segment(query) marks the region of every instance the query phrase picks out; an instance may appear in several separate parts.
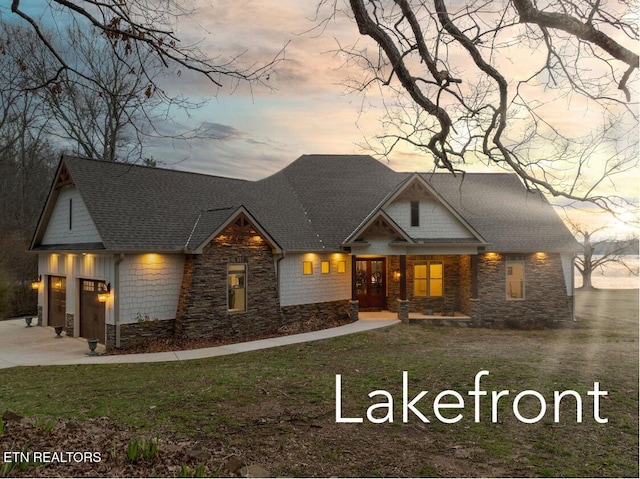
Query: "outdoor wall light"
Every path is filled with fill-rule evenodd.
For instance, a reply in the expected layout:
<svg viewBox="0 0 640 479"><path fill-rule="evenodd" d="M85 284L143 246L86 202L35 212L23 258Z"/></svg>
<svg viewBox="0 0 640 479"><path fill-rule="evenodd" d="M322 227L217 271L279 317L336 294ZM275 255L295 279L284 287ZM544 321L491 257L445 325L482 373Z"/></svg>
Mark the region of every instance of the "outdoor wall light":
<svg viewBox="0 0 640 479"><path fill-rule="evenodd" d="M106 303L109 297L110 293L110 283L99 283L98 285L97 296L98 302L102 303Z"/></svg>
<svg viewBox="0 0 640 479"><path fill-rule="evenodd" d="M37 279L32 281L31 284L32 291L33 290L38 290L42 279L40 274Z"/></svg>
<svg viewBox="0 0 640 479"><path fill-rule="evenodd" d="M393 273L393 280L398 283L401 277L401 273L399 269L396 269Z"/></svg>

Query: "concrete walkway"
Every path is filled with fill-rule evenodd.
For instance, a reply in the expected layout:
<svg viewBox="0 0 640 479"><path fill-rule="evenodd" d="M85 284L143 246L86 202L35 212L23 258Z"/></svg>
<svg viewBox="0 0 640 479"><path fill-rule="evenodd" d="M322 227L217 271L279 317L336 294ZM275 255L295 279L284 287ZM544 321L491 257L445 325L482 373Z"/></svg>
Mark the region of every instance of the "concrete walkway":
<svg viewBox="0 0 640 479"><path fill-rule="evenodd" d="M393 319L382 319L362 320L342 326L313 332L207 348L167 352L136 354L125 354L102 356L88 356L88 347L86 339L66 337L63 333L61 338L56 338L53 327L26 327L24 319L0 321L0 369L21 366L34 366L78 364L106 364L159 362L196 359L226 355L330 338L385 327L401 322ZM104 352L104 347L99 345L98 352Z"/></svg>

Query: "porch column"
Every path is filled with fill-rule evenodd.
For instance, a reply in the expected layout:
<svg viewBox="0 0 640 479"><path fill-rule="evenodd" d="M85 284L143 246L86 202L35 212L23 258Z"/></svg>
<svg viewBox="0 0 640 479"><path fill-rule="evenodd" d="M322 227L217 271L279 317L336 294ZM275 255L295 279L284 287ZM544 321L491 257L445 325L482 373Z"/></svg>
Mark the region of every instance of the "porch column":
<svg viewBox="0 0 640 479"><path fill-rule="evenodd" d="M478 299L478 265L479 259L477 254L473 254L471 257L471 299Z"/></svg>
<svg viewBox="0 0 640 479"><path fill-rule="evenodd" d="M407 300L407 274L406 259L406 255L399 255L400 273L400 300Z"/></svg>
<svg viewBox="0 0 640 479"><path fill-rule="evenodd" d="M409 302L407 299L407 274L406 255L399 255L400 271L400 297L398 301L399 305L398 310L398 319L405 323L409 323Z"/></svg>
<svg viewBox="0 0 640 479"><path fill-rule="evenodd" d="M481 314L480 300L478 297L478 281L479 259L479 255L475 254L471 256L471 270L470 274L471 278L470 292L471 296L470 300L472 324L477 327L481 325L482 321Z"/></svg>
<svg viewBox="0 0 640 479"><path fill-rule="evenodd" d="M359 302L357 298L356 279L356 254L351 253L351 258L351 299L349 303L349 310L350 320L354 322L358 321L359 317Z"/></svg>
<svg viewBox="0 0 640 479"><path fill-rule="evenodd" d="M352 253L351 258L351 273L352 277L351 286L351 300L353 301L357 301L356 277L356 255Z"/></svg>

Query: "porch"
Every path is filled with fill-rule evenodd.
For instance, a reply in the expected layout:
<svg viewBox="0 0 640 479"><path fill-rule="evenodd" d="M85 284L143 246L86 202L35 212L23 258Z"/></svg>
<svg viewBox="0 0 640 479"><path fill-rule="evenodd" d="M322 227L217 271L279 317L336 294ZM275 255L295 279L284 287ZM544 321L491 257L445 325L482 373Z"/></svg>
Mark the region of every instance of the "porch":
<svg viewBox="0 0 640 479"><path fill-rule="evenodd" d="M473 322L471 317L456 311L451 315L433 314L429 315L416 312L409 312L408 323L422 323L431 325L442 326L467 327L471 327ZM370 321L381 320L390 320L398 318L398 313L388 310L380 310L378 311L360 311L358 315L360 320L366 320Z"/></svg>

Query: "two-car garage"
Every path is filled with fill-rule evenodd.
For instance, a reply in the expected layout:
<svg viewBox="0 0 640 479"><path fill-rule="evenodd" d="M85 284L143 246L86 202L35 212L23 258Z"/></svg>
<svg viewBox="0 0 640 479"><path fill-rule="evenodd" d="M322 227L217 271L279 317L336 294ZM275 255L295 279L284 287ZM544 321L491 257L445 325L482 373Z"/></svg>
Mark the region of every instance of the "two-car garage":
<svg viewBox="0 0 640 479"><path fill-rule="evenodd" d="M102 281L87 279L79 279L79 329L78 336L89 339L98 338L100 343L105 344L105 304L99 302L97 293ZM67 282L65 276L49 276L48 287L48 325L53 327L58 326L66 326L66 309Z"/></svg>

